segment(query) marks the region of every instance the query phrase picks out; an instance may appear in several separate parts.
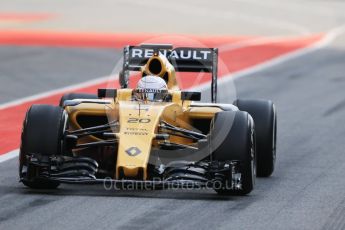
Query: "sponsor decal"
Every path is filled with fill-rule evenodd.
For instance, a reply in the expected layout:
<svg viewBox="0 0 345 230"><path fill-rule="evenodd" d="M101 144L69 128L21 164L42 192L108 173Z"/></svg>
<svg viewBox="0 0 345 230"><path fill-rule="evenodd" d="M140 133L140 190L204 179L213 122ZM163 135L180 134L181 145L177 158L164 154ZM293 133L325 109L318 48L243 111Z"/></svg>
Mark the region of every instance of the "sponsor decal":
<svg viewBox="0 0 345 230"><path fill-rule="evenodd" d="M149 111L150 107L150 105L139 104L132 107L134 108L132 109L139 110Z"/></svg>
<svg viewBox="0 0 345 230"><path fill-rule="evenodd" d="M180 49L178 50L172 50L171 52L167 50L160 50L159 53L161 55L172 58L178 60L208 60L212 59L212 52L211 50L207 50L185 49ZM133 48L132 48L130 53L130 57L133 58L148 58L152 57L154 52L153 49Z"/></svg>
<svg viewBox="0 0 345 230"><path fill-rule="evenodd" d="M130 135L143 136L147 136L148 134L148 130L144 128L126 128L126 131L123 133L126 135Z"/></svg>
<svg viewBox="0 0 345 230"><path fill-rule="evenodd" d="M136 132L130 131L132 132L124 132L125 135L142 136L145 136L149 134L145 132Z"/></svg>
<svg viewBox="0 0 345 230"><path fill-rule="evenodd" d="M157 89L149 88L146 88L142 89L136 89L135 92L138 93L168 93L168 90Z"/></svg>
<svg viewBox="0 0 345 230"><path fill-rule="evenodd" d="M136 156L140 154L141 152L141 150L136 147L131 147L126 150L124 151L130 156Z"/></svg>

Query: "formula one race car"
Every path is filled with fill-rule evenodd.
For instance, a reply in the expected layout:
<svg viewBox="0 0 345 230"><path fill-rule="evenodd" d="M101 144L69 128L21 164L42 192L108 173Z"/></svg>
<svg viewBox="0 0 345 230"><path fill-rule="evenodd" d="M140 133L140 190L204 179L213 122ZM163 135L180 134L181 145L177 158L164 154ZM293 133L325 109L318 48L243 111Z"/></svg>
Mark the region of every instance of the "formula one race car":
<svg viewBox="0 0 345 230"><path fill-rule="evenodd" d="M21 140L19 174L21 182L28 187L38 189L50 189L58 187L60 183L94 184L99 183L110 183L123 186L135 185L153 188L198 188L205 187L212 188L220 194L229 195L237 194L241 195L248 194L254 187L256 175L266 177L270 176L274 169L276 154L276 113L274 104L270 101L237 99L233 104L217 104L217 76L218 50L214 48L192 48L186 47L174 48L170 45L156 44L145 44L138 46L125 46L123 68L119 75L121 89L99 89L97 94L66 94L61 98L60 106L44 105L34 105L28 110L24 122ZM212 75L211 90L211 103L196 102L201 100L201 92L180 91L175 75L176 71L185 72L207 72ZM140 72L141 76L137 85L134 89L127 88L131 71Z"/></svg>

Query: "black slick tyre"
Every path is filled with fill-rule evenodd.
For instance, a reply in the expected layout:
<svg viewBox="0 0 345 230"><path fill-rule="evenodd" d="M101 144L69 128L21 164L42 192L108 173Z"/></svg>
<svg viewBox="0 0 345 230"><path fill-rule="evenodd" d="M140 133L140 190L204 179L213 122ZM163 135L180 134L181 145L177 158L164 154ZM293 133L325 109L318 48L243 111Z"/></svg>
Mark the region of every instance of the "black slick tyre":
<svg viewBox="0 0 345 230"><path fill-rule="evenodd" d="M211 127L211 139L212 159L220 162L239 161L240 163L240 174L241 172L242 185L241 189L235 189L228 186L221 188L214 189L220 194L225 195L245 195L249 193L253 190L255 182L256 174L255 139L254 124L252 118L247 112L237 111L226 111L224 112L220 112L215 115L213 122L213 127ZM228 181L228 185L232 182ZM227 179L231 181L231 178Z"/></svg>
<svg viewBox="0 0 345 230"><path fill-rule="evenodd" d="M66 124L66 117L62 108L60 107L48 105L32 105L28 111L27 111L23 126L21 137L21 143L19 159L19 176L23 184L31 188L40 189L53 189L59 186L58 182L47 179L43 179L39 177L39 167L32 165L28 166L27 158L35 154L47 158L51 156L61 154L62 148L62 141L63 131Z"/></svg>

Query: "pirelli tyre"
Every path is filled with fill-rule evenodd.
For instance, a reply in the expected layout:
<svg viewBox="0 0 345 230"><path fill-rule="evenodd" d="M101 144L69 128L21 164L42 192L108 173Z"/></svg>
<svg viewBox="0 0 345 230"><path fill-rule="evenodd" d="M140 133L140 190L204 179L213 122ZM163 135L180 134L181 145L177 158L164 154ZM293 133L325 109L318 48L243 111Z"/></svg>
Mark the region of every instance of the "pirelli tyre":
<svg viewBox="0 0 345 230"><path fill-rule="evenodd" d="M241 189L235 189L231 187L231 176L228 177L226 181L227 185L220 188L215 189L219 194L226 195L246 195L252 191L255 183L256 173L255 133L253 120L247 112L239 111L224 111L216 114L211 125L211 131L210 135L212 155L212 159L216 161L223 162L237 161L239 162L242 184Z"/></svg>
<svg viewBox="0 0 345 230"><path fill-rule="evenodd" d="M98 96L94 94L78 93L67 93L69 94L64 94L61 98L59 104L60 107L63 107L64 103L66 100L81 99L98 99Z"/></svg>
<svg viewBox="0 0 345 230"><path fill-rule="evenodd" d="M50 156L60 154L62 150L62 137L66 124L66 117L63 109L60 107L48 105L32 105L28 111L27 111L23 126L21 137L21 143L19 159L19 176L23 184L31 188L40 189L53 189L59 186L59 182L38 178L39 171L39 167L31 164L28 168L27 158L33 155L48 159Z"/></svg>
<svg viewBox="0 0 345 230"><path fill-rule="evenodd" d="M277 116L275 106L272 101L260 100L251 100L237 99L233 104L239 108L239 110L248 112L252 117L254 119L256 136L257 162L257 175L261 177L269 177L273 172L275 167L276 155L276 149L277 127Z"/></svg>

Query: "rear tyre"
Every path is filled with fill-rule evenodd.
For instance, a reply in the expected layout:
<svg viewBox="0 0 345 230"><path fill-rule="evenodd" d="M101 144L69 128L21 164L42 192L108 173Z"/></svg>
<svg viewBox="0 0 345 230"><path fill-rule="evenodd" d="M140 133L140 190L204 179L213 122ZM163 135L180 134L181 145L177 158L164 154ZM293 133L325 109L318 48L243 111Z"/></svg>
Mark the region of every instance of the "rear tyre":
<svg viewBox="0 0 345 230"><path fill-rule="evenodd" d="M238 190L231 189L231 178L228 178L228 186L216 190L218 194L227 195L246 195L252 191L255 183L256 174L255 139L254 124L252 118L247 112L237 111L226 111L224 112L220 112L215 115L213 122L213 127L211 127L211 147L213 160L221 162L234 161L232 160L240 161L240 170L242 182L242 188Z"/></svg>
<svg viewBox="0 0 345 230"><path fill-rule="evenodd" d="M256 138L257 160L257 175L261 177L269 177L273 173L275 165L276 157L276 143L277 121L277 117L275 107L272 101L260 100L249 100L238 99L234 103L239 109L239 110L248 112L252 117L254 121L255 125Z"/></svg>
<svg viewBox="0 0 345 230"><path fill-rule="evenodd" d="M69 94L64 94L61 98L59 104L60 107L63 107L64 103L66 100L81 99L98 99L98 96L94 94L77 93L67 93Z"/></svg>
<svg viewBox="0 0 345 230"><path fill-rule="evenodd" d="M61 154L62 148L62 138L66 123L66 117L63 109L60 107L48 105L33 105L28 111L24 120L21 138L21 143L19 159L19 176L23 184L31 188L40 189L53 189L59 186L59 182L39 178L39 170L38 166L31 165L28 167L27 157L36 154L48 158L53 155Z"/></svg>

